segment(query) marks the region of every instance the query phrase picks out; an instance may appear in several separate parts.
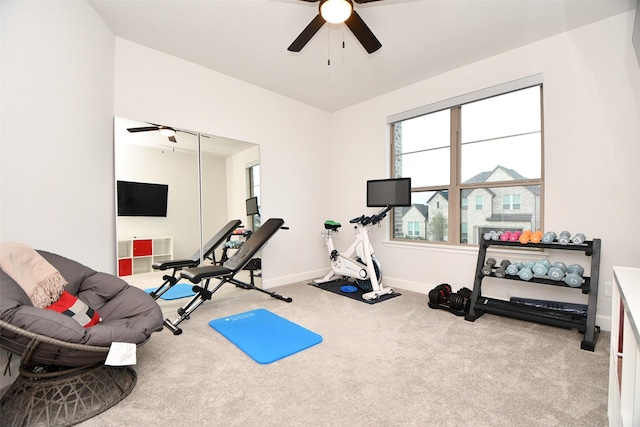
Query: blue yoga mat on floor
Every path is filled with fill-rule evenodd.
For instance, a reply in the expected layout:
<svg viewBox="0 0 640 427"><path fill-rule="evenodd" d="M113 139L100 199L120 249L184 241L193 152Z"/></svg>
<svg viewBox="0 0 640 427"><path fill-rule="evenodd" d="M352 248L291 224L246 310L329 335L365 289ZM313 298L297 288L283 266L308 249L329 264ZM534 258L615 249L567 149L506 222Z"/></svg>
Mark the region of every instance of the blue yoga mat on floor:
<svg viewBox="0 0 640 427"><path fill-rule="evenodd" d="M257 309L251 311L210 321L209 325L235 345L255 361L261 364L268 364L306 349L323 341L321 336L265 309Z"/></svg>
<svg viewBox="0 0 640 427"><path fill-rule="evenodd" d="M192 291L193 285L179 283L173 286L168 290L160 296L160 299L167 300L172 300L189 297L190 297L196 294ZM157 288L150 288L145 290L145 292L149 293L155 290Z"/></svg>

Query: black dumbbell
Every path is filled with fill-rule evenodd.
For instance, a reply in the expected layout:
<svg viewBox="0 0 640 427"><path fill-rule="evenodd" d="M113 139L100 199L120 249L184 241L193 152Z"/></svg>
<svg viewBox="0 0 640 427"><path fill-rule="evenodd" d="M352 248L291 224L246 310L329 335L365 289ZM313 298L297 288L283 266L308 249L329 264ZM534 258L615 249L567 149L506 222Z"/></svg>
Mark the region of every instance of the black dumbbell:
<svg viewBox="0 0 640 427"><path fill-rule="evenodd" d="M436 304L443 304L449 301L452 291L451 286L445 283L437 286L429 292L429 299L431 303Z"/></svg>
<svg viewBox="0 0 640 427"><path fill-rule="evenodd" d="M456 310L461 311L468 312L470 305L470 299L473 292L469 289L463 287L450 297L450 308Z"/></svg>
<svg viewBox="0 0 640 427"><path fill-rule="evenodd" d="M504 278L506 275L506 271L507 267L512 263L508 260L504 259L501 262L500 267L497 268L495 272L495 276L500 278Z"/></svg>
<svg viewBox="0 0 640 427"><path fill-rule="evenodd" d="M483 275L488 276L492 274L493 269L496 264L496 260L493 258L488 258L486 261L485 265L482 267L481 271Z"/></svg>

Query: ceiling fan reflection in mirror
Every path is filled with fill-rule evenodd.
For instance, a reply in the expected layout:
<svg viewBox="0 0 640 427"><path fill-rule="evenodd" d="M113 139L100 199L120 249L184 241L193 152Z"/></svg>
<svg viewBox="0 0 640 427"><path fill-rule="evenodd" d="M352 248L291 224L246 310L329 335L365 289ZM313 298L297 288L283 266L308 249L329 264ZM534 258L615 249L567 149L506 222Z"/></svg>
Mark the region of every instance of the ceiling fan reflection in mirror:
<svg viewBox="0 0 640 427"><path fill-rule="evenodd" d="M320 2L319 7L319 12L288 48L287 50L294 52L300 52L303 48L320 29L327 22L337 24L344 22L368 53L370 54L378 50L382 45L360 16L353 8L353 2L360 4L373 2L382 0L299 0L307 2Z"/></svg>
<svg viewBox="0 0 640 427"><path fill-rule="evenodd" d="M175 134L176 136L176 130L170 127L152 124L152 126L138 127L131 128L127 128L128 131L132 133L140 132L159 131L160 134L167 137L170 141L176 143Z"/></svg>
<svg viewBox="0 0 640 427"><path fill-rule="evenodd" d="M202 134L186 130L163 125L158 125L153 123L137 122L137 123L149 125L147 126L139 126L125 127L129 133L138 134L149 132L155 132L163 137L146 139L132 138L139 142L133 144L138 144L146 146L150 146L161 149L164 154L164 149L169 149L173 152L182 152L192 154L197 151L199 146L200 136L207 136ZM171 144L166 144L164 137L168 139ZM178 138L178 133L181 136Z"/></svg>

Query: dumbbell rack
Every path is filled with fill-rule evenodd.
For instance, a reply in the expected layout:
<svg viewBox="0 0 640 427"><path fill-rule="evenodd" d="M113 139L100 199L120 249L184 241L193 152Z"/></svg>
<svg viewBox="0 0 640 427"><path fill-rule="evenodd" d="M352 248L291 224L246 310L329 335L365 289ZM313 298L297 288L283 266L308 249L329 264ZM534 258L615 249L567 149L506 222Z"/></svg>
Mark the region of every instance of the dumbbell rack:
<svg viewBox="0 0 640 427"><path fill-rule="evenodd" d="M595 324L601 244L601 239L594 239L581 244L574 244L562 245L558 243L532 243L522 244L518 242L487 240L482 240L479 246L478 258L469 312L464 318L472 322L485 313L489 313L552 326L570 329L576 329L585 336L581 343L581 349L593 351L601 328ZM581 287L573 288L560 281L556 281L546 278L534 277L526 282L565 287L571 289L581 289L582 293L589 295L586 316L578 316L553 309L537 307L482 296L482 280L486 277L492 277L497 278L494 273L485 276L482 272L485 261L487 249L492 246L534 249L546 249L576 251L580 251L591 257L591 268L589 277L583 277L584 281ZM516 276L506 276L498 279L523 281Z"/></svg>

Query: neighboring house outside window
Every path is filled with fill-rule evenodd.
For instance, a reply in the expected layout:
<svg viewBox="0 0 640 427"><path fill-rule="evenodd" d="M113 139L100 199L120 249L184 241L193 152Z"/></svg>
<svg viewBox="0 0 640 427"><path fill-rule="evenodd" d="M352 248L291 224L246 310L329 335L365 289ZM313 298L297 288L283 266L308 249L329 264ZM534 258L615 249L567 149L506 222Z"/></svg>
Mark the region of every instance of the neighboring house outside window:
<svg viewBox="0 0 640 427"><path fill-rule="evenodd" d="M477 244L485 231L539 229L542 225L542 95L541 75L504 85L510 90L455 105L457 99L442 101L453 105L442 108L442 103L424 107L427 111L421 115L417 114L418 109L388 119L392 132L392 177L412 177L412 208L395 208L393 212L394 220L392 239L406 239L455 244ZM526 160L518 153L527 153ZM503 89L488 88L489 92ZM472 202L474 209L468 208Z"/></svg>
<svg viewBox="0 0 640 427"><path fill-rule="evenodd" d="M467 220L461 224L461 237L468 243L468 228L471 223L479 236L491 230L520 230L529 229L536 219L529 213L513 214L513 209L520 209L522 199L523 212L531 212L539 209L540 201L539 187L535 186L524 186L520 187L509 187L481 188L463 191L463 198L475 200L481 199L490 201L486 207L467 212ZM427 209L423 209L425 205L415 205L402 216L403 223L421 221L426 224L427 236L426 240L438 242L446 241L448 234L448 229L446 222L448 211L448 195L446 191L436 192L426 204ZM517 172L498 166L495 170L488 173L480 174L482 178L489 182L498 175L503 180L510 176L519 177ZM421 233L418 237L424 240L425 235ZM521 194L512 194L517 189ZM418 213L423 214L422 218L417 217ZM507 199L511 202L505 205ZM406 215L411 211L412 215ZM402 228L408 230L407 226Z"/></svg>
<svg viewBox="0 0 640 427"><path fill-rule="evenodd" d="M428 217L427 210L427 206L423 205L415 205L410 208L403 208L407 210L402 217L402 233L404 238L409 239L419 239L424 240L426 235L426 225L427 223L426 218Z"/></svg>

